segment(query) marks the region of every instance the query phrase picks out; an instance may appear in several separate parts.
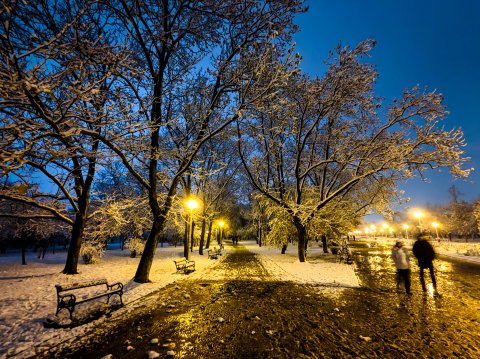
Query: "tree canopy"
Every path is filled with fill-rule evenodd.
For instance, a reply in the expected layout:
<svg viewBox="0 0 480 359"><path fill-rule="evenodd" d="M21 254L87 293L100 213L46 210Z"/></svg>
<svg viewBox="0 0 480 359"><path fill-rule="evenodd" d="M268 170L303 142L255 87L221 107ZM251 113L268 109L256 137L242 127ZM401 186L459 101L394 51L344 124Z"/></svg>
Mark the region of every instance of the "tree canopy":
<svg viewBox="0 0 480 359"><path fill-rule="evenodd" d="M446 130L441 123L446 115L441 94L417 88L405 91L394 103L384 106L375 94L376 69L365 60L375 43L369 39L353 47L339 47L330 56L325 75L313 79L300 71L301 56L296 54L290 37L296 30L294 15L305 10L302 0L256 1L67 0L31 2L8 0L2 4L0 38L0 135L1 201L20 203L36 211L19 213L15 216L56 219L71 226L72 239L64 272L74 275L86 227L93 237L104 237L126 231L149 234L134 280L148 283L150 269L160 237L171 222L188 224L192 219L182 204L190 194L202 199L204 206L193 222L202 222L202 238L219 212L241 211L252 198L228 201L255 192L252 213L235 222L239 225L249 217L257 224L259 233L268 232L268 242L280 244L296 236L300 261L304 261L307 242L318 234L338 233L353 228L361 217L373 209L382 210L398 196L395 183L416 176L424 176L427 170L448 167L454 176L466 177L463 133L458 129ZM185 257L192 238L185 234Z"/></svg>

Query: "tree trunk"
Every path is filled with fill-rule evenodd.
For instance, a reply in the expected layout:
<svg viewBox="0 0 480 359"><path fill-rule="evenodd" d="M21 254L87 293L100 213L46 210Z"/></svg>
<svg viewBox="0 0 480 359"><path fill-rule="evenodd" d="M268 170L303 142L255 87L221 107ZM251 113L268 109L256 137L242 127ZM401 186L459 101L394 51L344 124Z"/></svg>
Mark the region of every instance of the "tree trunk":
<svg viewBox="0 0 480 359"><path fill-rule="evenodd" d="M294 218L294 224L297 229L298 235L298 258L300 262L305 262L306 260L306 246L308 242L307 239L307 234L306 227L302 224L298 218Z"/></svg>
<svg viewBox="0 0 480 359"><path fill-rule="evenodd" d="M165 223L165 216L159 216L161 217L154 218L151 231L147 240L145 244L144 250L139 263L134 279L135 282L140 283L146 283L150 282L149 277L150 270L152 265L155 254L156 249L160 235L163 230ZM188 246L187 248L187 254L188 252Z"/></svg>
<svg viewBox="0 0 480 359"><path fill-rule="evenodd" d="M282 247L281 254L285 254L287 249L287 244L284 244Z"/></svg>
<svg viewBox="0 0 480 359"><path fill-rule="evenodd" d="M22 261L22 265L26 265L27 264L26 259L26 241L23 237L22 239L21 242L21 251Z"/></svg>
<svg viewBox="0 0 480 359"><path fill-rule="evenodd" d="M328 253L327 240L327 238L325 234L322 234L321 237L323 251L324 253Z"/></svg>
<svg viewBox="0 0 480 359"><path fill-rule="evenodd" d="M193 252L194 244L194 233L195 223L192 218L191 225L190 242L190 251Z"/></svg>
<svg viewBox="0 0 480 359"><path fill-rule="evenodd" d="M82 174L76 169L74 170L75 182L77 188L76 190L78 198L77 202L78 210L75 216L75 221L72 227L72 235L68 250L66 263L63 272L65 274L78 274L78 260L83 239L83 235L87 220L88 207L89 207L90 192L95 172L95 163L93 160L88 167L88 173L82 185L80 179ZM98 148L98 142L95 143L94 148Z"/></svg>
<svg viewBox="0 0 480 359"><path fill-rule="evenodd" d="M86 222L86 215L81 214L87 211L81 211L82 213L76 214L75 222L73 225L71 235L71 240L68 249L67 258L65 266L63 272L65 274L78 274L78 260L80 253L81 246L83 238L83 234Z"/></svg>
<svg viewBox="0 0 480 359"><path fill-rule="evenodd" d="M121 240L121 251L123 251L125 246L125 236L123 233L120 238Z"/></svg>
<svg viewBox="0 0 480 359"><path fill-rule="evenodd" d="M184 239L183 244L184 242L184 256L188 261L189 257L189 242L190 224L190 216L191 215L187 214L185 228Z"/></svg>
<svg viewBox="0 0 480 359"><path fill-rule="evenodd" d="M213 220L210 220L209 223L209 227L207 237L206 246L205 244L205 249L209 249L211 237L212 230L213 224Z"/></svg>
<svg viewBox="0 0 480 359"><path fill-rule="evenodd" d="M203 255L203 247L205 240L206 222L205 218L203 218L202 222L201 231L199 247L199 254L202 255Z"/></svg>

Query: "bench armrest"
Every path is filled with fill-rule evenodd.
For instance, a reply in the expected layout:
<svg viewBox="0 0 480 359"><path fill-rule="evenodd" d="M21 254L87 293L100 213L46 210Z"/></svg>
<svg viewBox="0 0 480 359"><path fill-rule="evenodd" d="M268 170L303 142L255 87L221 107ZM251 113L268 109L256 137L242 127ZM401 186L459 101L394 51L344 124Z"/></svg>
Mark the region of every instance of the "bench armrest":
<svg viewBox="0 0 480 359"><path fill-rule="evenodd" d="M109 290L123 291L123 284L119 282L117 283L113 283L115 284L109 285L107 284L108 291Z"/></svg>

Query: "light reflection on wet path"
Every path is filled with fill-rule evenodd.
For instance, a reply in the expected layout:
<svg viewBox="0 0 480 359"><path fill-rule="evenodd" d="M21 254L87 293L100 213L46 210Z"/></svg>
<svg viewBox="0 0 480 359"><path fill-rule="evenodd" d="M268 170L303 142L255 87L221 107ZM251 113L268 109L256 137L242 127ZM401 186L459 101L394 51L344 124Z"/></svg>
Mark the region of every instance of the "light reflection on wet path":
<svg viewBox="0 0 480 359"><path fill-rule="evenodd" d="M441 297L434 297L429 275L426 271L425 276L428 289L427 293L422 292L416 259L412 254L411 267L412 296L407 296L403 290L397 292L395 277L396 270L390 255L392 246L379 243L369 248L366 243L352 241L350 245L355 258L356 272L360 279L363 291L361 295L352 291L346 296L349 304L361 310L371 311L374 316L372 323L375 327L382 318L390 322L393 333L389 333L389 324L381 326L383 333L376 333L382 336L397 336L400 346L409 347L416 343L424 356L426 350L431 357L457 357L456 348L461 347L478 353L480 348L480 336L477 332L480 328L480 266L463 262L458 262L438 256L434 263L436 269L437 285Z"/></svg>

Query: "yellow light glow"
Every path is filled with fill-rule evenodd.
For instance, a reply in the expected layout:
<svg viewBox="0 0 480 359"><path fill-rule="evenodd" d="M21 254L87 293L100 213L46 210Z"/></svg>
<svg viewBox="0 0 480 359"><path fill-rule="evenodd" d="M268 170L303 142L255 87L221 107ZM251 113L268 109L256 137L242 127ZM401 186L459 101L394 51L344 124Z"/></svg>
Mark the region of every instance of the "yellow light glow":
<svg viewBox="0 0 480 359"><path fill-rule="evenodd" d="M434 223L433 221L432 226L435 228L439 227L439 223L435 222Z"/></svg>
<svg viewBox="0 0 480 359"><path fill-rule="evenodd" d="M194 199L189 199L186 203L187 207L192 211L197 208L199 207L199 202Z"/></svg>
<svg viewBox="0 0 480 359"><path fill-rule="evenodd" d="M220 227L224 227L225 223L224 221L219 221L218 224Z"/></svg>
<svg viewBox="0 0 480 359"><path fill-rule="evenodd" d="M403 229L407 230L408 228L409 230L409 225L405 224L403 224Z"/></svg>
<svg viewBox="0 0 480 359"><path fill-rule="evenodd" d="M423 217L424 216L423 212L422 212L418 210L416 212L415 210L414 216L419 219Z"/></svg>

